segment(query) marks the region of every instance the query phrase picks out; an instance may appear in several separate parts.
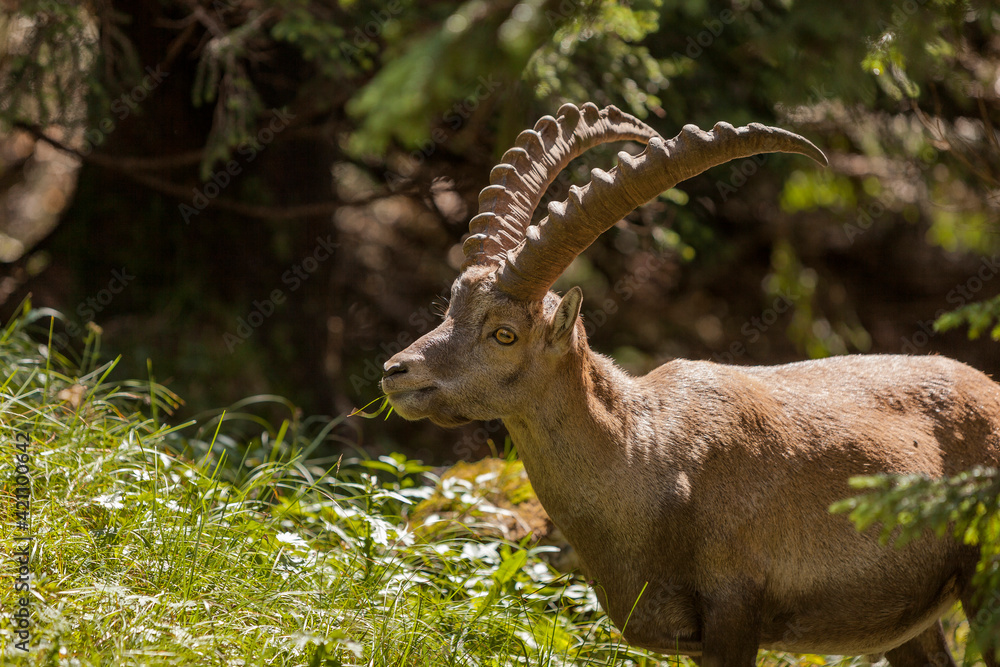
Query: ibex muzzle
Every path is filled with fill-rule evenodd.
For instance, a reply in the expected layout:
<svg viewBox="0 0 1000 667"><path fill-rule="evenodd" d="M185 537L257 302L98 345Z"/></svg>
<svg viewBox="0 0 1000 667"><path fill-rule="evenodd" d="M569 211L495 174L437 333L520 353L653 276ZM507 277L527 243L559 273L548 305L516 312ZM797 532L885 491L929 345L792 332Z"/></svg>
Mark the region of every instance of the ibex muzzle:
<svg viewBox="0 0 1000 667"><path fill-rule="evenodd" d="M731 159L775 151L801 153L826 164L818 148L796 134L755 124L739 128L720 123L709 133L688 125L669 142L627 113L588 104L579 109L569 104L521 134L491 175L465 245L466 260L441 325L387 362L382 386L394 410L407 419L427 418L443 426L503 418L540 500L577 552L605 610L631 643L657 651L695 655L703 666L752 667L758 648L829 654L886 654L894 667L952 663L938 618L959 598L972 618L976 617L970 582L977 551L953 540L922 539L899 551L879 544L875 530L859 534L846 517L830 515L828 506L852 493L847 481L854 475L885 473L952 475L977 464L1000 465L1000 390L984 374L942 357L850 356L771 367L737 367L682 360L669 362L643 377L631 377L588 346L580 315L582 292L575 287L560 298L549 287L574 258L626 213L681 181ZM532 215L548 185L573 158L598 143L627 139L648 144L639 156L621 153L617 169L593 172L592 182L549 206L549 216L532 226Z"/></svg>

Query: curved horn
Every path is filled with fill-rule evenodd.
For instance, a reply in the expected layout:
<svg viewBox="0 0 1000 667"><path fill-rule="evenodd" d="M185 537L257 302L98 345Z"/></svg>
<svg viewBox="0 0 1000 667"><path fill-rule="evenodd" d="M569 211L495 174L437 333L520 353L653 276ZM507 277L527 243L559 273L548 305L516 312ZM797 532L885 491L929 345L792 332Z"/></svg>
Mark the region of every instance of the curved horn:
<svg viewBox="0 0 1000 667"><path fill-rule="evenodd" d="M526 130L518 136L513 147L504 154L500 162L491 172L490 183L479 195L479 212L470 222L470 235L462 247L466 257L462 269L474 264L500 264L506 252L515 248L521 243L537 206L548 187L561 171L577 156L599 144L623 140L646 142L658 135L651 127L612 106L600 110L591 102L579 108L571 104L564 104L558 111L558 118L543 116L531 130Z"/></svg>
<svg viewBox="0 0 1000 667"><path fill-rule="evenodd" d="M500 267L498 287L517 299L540 300L574 258L593 243L597 237L634 209L675 185L712 167L731 160L769 152L800 153L826 166L827 158L816 146L802 137L788 131L755 123L739 128L720 122L709 133L687 124L675 138L665 141L658 137L650 139L645 151L634 157L624 152L619 153L619 165L609 172L593 169L591 182L583 187L571 186L568 200L548 204L549 215L537 225L526 229L523 243L507 253Z"/></svg>

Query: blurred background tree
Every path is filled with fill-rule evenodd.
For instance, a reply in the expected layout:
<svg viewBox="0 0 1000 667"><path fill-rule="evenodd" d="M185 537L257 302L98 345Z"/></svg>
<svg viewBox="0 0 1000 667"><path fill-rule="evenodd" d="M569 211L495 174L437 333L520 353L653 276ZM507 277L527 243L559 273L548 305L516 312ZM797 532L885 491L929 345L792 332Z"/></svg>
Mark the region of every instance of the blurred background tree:
<svg viewBox="0 0 1000 667"><path fill-rule="evenodd" d="M616 104L671 137L685 124L773 122L804 134L828 152L832 166L822 171L792 156L769 156L721 166L672 190L622 221L572 266L560 285L581 284L590 343L640 373L674 356L744 363L771 363L850 352L945 353L996 375L1000 356L988 336L969 342L963 324L995 335L1000 259L995 226L1000 208L1000 155L995 128L1000 121L1000 10L985 1L898 0L844 7L819 0L512 0L453 2L401 0L148 0L65 3L48 0L4 0L0 31L0 314L9 315L26 295L65 314L57 334L94 322L130 377L143 375L149 358L157 376L188 401L180 417L258 393L280 393L310 413L340 414L377 398L381 363L434 325L433 303L456 276L462 238L490 169L519 132L566 102ZM502 430L477 426L456 433L394 420L364 423L363 444L440 462L484 453L488 436L502 443ZM610 167L614 153L606 149L577 160L550 193L560 199L570 184L585 182L592 166ZM961 308L935 329L936 318Z"/></svg>

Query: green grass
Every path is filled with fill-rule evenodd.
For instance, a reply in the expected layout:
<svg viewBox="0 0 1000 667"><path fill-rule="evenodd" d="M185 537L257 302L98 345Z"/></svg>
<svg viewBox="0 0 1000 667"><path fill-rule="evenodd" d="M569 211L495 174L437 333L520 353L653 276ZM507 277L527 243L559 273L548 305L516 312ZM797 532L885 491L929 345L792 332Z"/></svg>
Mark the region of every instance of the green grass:
<svg viewBox="0 0 1000 667"><path fill-rule="evenodd" d="M540 558L540 549L493 539L449 538L428 542L418 539L405 522L409 509L432 494L434 480L423 466L398 455L374 460L327 453L352 450L335 435L340 419L302 418L291 404L277 397L257 397L190 424L170 426L161 421L178 403L178 398L154 381L112 382L113 363L99 362L100 331L89 332L82 359L75 363L28 335L43 314L26 309L0 332L0 470L5 558L0 566L0 663L52 665L257 665L460 666L660 665L689 663L630 649L598 609L592 591L579 580L556 573ZM18 565L10 556L16 538L32 534L29 651L21 651L11 617L23 593L14 592ZM18 529L15 499L18 432L26 435L31 494L30 530ZM766 664L795 664L799 658L761 653ZM289 416L275 427L257 414L285 410Z"/></svg>
<svg viewBox="0 0 1000 667"><path fill-rule="evenodd" d="M159 422L179 400L153 381L111 383L112 364L98 363L99 334L91 331L82 361L76 364L27 335L36 314L27 313L4 329L0 338L0 475L3 485L3 545L11 551L19 535L15 512L17 433L27 434L32 496L30 514L32 589L29 652L22 652L9 615L17 608L16 561L4 558L0 591L5 618L0 634L4 664L407 665L516 665L608 664L612 657L636 656L633 665L659 664L622 646L602 615L595 613L592 592L576 583L569 586L531 550L506 543L453 539L431 543L417 541L404 522L407 508L432 493L421 465L395 456L372 462L358 457L319 458L319 452L338 446L331 434L339 419L302 419L290 405L274 397L259 397L193 424L171 427ZM274 427L254 414L261 405L287 408L289 417Z"/></svg>

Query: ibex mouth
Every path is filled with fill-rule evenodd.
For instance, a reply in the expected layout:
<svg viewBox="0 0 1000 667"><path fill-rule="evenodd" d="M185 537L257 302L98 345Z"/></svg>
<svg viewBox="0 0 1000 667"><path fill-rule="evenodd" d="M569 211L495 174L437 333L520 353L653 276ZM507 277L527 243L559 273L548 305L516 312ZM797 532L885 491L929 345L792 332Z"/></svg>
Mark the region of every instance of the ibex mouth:
<svg viewBox="0 0 1000 667"><path fill-rule="evenodd" d="M383 381L383 390L390 404L397 414L410 421L422 419L429 416L431 397L438 388L434 385L414 388L405 388L393 387L386 377Z"/></svg>
<svg viewBox="0 0 1000 667"><path fill-rule="evenodd" d="M391 399L395 399L405 395L423 395L428 394L437 389L435 385L417 388L399 388L387 387L384 379L383 381L382 388L387 397Z"/></svg>

